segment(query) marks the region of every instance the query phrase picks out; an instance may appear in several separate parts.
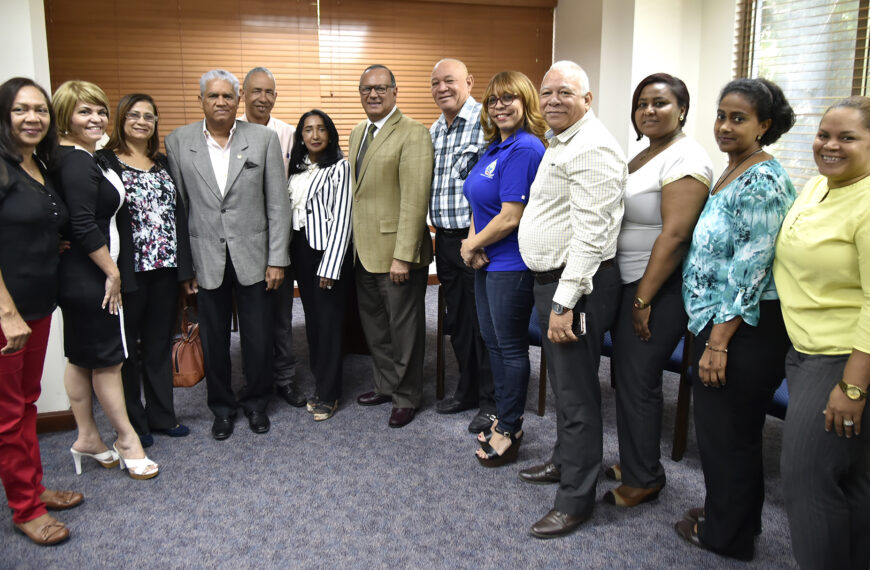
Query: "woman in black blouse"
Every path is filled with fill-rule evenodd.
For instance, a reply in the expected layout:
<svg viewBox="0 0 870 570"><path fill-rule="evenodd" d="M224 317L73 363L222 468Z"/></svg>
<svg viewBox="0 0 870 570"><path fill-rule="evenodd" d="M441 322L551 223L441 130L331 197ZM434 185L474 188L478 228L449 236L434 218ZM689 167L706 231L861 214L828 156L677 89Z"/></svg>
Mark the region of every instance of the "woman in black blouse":
<svg viewBox="0 0 870 570"><path fill-rule="evenodd" d="M118 460L132 478L145 479L158 475L158 465L146 457L139 438L127 415L121 378L121 367L126 357L121 300L121 280L132 281L132 254L129 246L119 239L115 221L116 212L124 206L124 186L115 172L100 167L93 155L97 143L104 134L108 121L108 99L97 85L83 81L67 81L54 93L53 102L62 138L56 166L52 170L52 176L70 211L70 222L64 231L72 246L61 258L59 302L64 316L64 348L69 361L64 381L78 428L78 436L71 449L77 473L81 473L81 457L91 457L104 467L110 467ZM92 391L96 393L105 413L119 436L111 451L103 442L93 417Z"/></svg>
<svg viewBox="0 0 870 570"><path fill-rule="evenodd" d="M171 340L175 319L179 280L192 279L185 215L179 215L176 188L169 174L165 155L159 153L158 117L156 105L151 97L145 94L131 94L123 97L119 103L112 134L104 149L97 152L97 160L117 173L124 185L126 206L118 212L119 238L132 244L134 278L123 281L122 296L128 355L122 369L122 375L127 413L144 446L153 444L152 431L173 437L187 436L189 429L177 421L174 408L171 361ZM146 405L142 405L140 396L143 386Z"/></svg>
<svg viewBox="0 0 870 570"><path fill-rule="evenodd" d="M47 490L42 485L42 467L36 431L36 408L52 315L56 306L59 229L67 220L68 212L46 176L46 165L52 160L57 144L55 121L46 92L30 79L13 78L0 85L0 474L16 528L39 545L55 544L69 538L69 530L46 512L47 508L62 509L74 507L84 499L81 493Z"/></svg>

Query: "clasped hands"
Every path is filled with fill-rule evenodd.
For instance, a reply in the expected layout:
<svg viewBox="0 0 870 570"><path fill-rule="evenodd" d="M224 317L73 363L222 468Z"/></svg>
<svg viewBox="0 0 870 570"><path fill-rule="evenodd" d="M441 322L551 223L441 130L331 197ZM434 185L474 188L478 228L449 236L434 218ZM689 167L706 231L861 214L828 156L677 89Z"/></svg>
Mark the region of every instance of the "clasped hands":
<svg viewBox="0 0 870 570"><path fill-rule="evenodd" d="M483 247L473 248L467 238L461 242L460 254L466 266L476 270L486 266L490 261L485 252Z"/></svg>

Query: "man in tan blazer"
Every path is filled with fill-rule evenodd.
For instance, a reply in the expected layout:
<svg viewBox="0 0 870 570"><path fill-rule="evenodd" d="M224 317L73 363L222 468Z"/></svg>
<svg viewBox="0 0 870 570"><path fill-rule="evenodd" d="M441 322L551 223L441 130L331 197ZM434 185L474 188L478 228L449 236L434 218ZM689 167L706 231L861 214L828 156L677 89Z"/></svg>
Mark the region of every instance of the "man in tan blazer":
<svg viewBox="0 0 870 570"><path fill-rule="evenodd" d="M412 420L421 398L425 332L425 294L433 248L426 220L433 167L433 149L428 130L421 124L403 115L396 106L397 87L393 73L383 65L371 65L361 75L359 87L361 102L368 119L358 124L350 134L349 149L354 192L353 229L357 268L356 275L361 321L373 361L374 390L359 397L358 404L372 406L392 401L393 407L389 422L390 427L402 427Z"/></svg>

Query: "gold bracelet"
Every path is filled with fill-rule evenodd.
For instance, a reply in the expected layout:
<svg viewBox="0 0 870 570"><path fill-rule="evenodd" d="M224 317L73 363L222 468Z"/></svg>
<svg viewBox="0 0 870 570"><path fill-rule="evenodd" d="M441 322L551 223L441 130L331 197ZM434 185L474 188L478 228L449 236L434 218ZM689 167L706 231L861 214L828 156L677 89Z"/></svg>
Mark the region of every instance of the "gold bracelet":
<svg viewBox="0 0 870 570"><path fill-rule="evenodd" d="M711 351L715 352L724 353L728 353L728 348L715 348L711 346L710 345L708 340L706 343L705 341L705 347Z"/></svg>
<svg viewBox="0 0 870 570"><path fill-rule="evenodd" d="M633 307L638 310L643 310L651 306L651 303L645 301L638 296L636 296L633 303Z"/></svg>

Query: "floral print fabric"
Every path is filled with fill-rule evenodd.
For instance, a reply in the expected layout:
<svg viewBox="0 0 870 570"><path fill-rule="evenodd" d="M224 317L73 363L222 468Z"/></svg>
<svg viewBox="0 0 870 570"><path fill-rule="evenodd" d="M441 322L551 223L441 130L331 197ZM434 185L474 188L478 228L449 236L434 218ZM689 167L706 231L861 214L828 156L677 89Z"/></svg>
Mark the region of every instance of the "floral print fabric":
<svg viewBox="0 0 870 570"><path fill-rule="evenodd" d="M735 180L709 197L695 228L691 245L683 269L683 299L689 318L688 329L696 335L712 320L715 325L739 316L749 325L756 326L759 318L759 301L777 298L771 270L774 255L776 239L784 218L796 196L794 187L784 169L775 158L751 166Z"/></svg>
<svg viewBox="0 0 870 570"><path fill-rule="evenodd" d="M126 200L131 218L133 241L134 268L137 273L156 269L177 267L176 206L176 188L166 168L157 164L148 171L140 170L122 163L122 178L126 191Z"/></svg>

